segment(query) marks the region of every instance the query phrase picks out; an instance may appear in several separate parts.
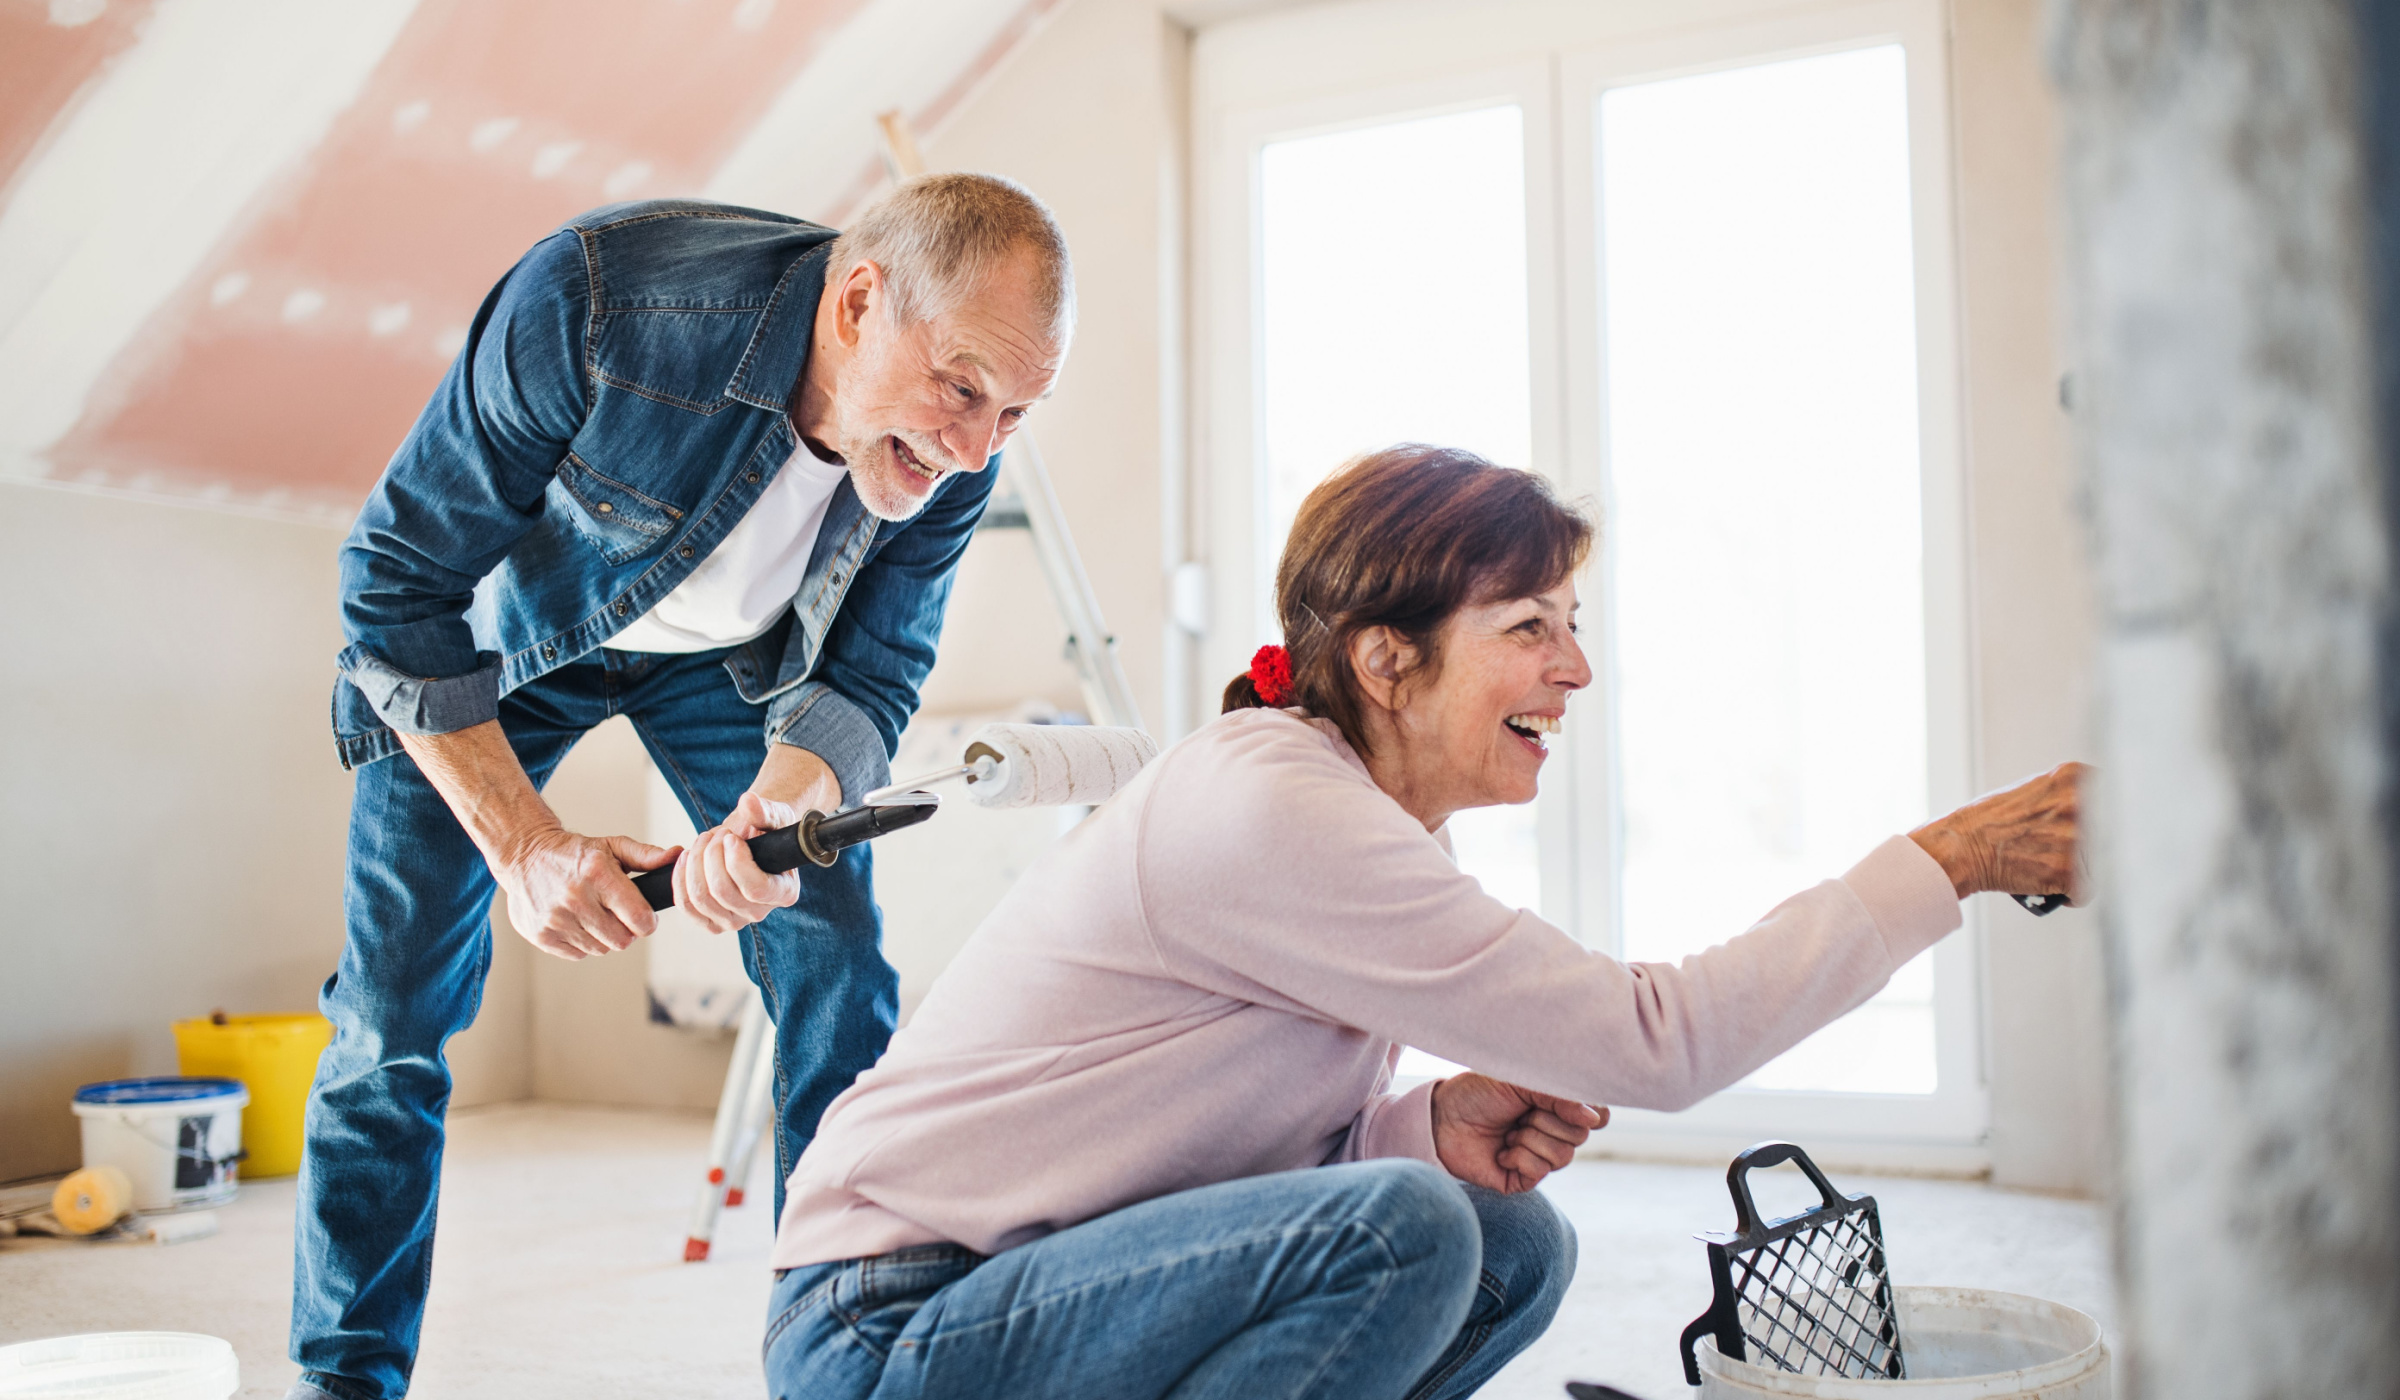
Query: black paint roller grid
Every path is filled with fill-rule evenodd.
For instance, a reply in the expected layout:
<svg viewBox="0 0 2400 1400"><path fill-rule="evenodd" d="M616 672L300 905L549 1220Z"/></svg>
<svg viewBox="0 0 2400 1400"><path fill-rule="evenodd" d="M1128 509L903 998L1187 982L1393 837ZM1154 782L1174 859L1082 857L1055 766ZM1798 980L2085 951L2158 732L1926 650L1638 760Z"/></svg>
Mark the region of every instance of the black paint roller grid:
<svg viewBox="0 0 2400 1400"><path fill-rule="evenodd" d="M1716 1294L1710 1308L1684 1330L1682 1345L1687 1382L1701 1383L1694 1348L1701 1337L1713 1335L1722 1355L1790 1372L1859 1378L1901 1379L1907 1375L1875 1199L1843 1196L1798 1146L1772 1141L1746 1150L1729 1167L1728 1180L1738 1220L1733 1233L1704 1236ZM1747 1172L1787 1161L1795 1162L1817 1187L1823 1202L1782 1221L1762 1221L1748 1189Z"/></svg>

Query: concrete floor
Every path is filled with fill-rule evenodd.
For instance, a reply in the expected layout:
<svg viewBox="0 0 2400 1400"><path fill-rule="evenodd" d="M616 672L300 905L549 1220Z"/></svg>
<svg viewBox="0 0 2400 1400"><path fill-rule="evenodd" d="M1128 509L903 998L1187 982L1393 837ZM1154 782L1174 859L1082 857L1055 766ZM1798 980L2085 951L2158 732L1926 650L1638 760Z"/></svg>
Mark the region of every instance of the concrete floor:
<svg viewBox="0 0 2400 1400"><path fill-rule="evenodd" d="M762 1203L726 1213L711 1263L683 1265L680 1245L709 1126L704 1118L528 1103L454 1115L433 1291L414 1393L446 1400L584 1400L609 1396L756 1397L764 1393L756 1355L765 1304L770 1223ZM1731 1225L1721 1170L1587 1160L1556 1178L1549 1192L1579 1227L1583 1264L1557 1324L1484 1391L1495 1400L1557 1400L1566 1378L1606 1381L1653 1400L1684 1396L1674 1339L1709 1298L1703 1251L1690 1235ZM156 1329L201 1331L231 1340L241 1359L244 1397L279 1397L297 1371L283 1356L290 1281L292 1182L249 1184L214 1238L173 1246L17 1240L0 1246L0 1343L85 1331ZM1964 1182L1844 1177L1846 1190L1872 1190L1881 1202L1896 1276L1900 1281L1988 1287L2036 1294L2110 1317L2100 1211L2090 1203L2012 1193ZM1780 1214L1809 1200L1804 1182L1784 1168L1760 1187L1761 1207Z"/></svg>

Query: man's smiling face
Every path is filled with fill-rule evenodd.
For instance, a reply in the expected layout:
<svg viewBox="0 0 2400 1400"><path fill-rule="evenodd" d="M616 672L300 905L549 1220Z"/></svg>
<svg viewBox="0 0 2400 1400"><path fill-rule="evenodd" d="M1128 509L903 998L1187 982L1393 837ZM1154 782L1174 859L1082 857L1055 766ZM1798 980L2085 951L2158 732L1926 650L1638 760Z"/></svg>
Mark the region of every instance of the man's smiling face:
<svg viewBox="0 0 2400 1400"><path fill-rule="evenodd" d="M851 350L833 375L821 440L848 464L861 503L878 518L903 521L917 512L948 473L980 471L1036 402L1049 393L1065 349L1052 344L1034 295L1029 257L1002 264L962 306L911 325L896 326L879 272L869 264L860 266L839 290L839 317Z"/></svg>

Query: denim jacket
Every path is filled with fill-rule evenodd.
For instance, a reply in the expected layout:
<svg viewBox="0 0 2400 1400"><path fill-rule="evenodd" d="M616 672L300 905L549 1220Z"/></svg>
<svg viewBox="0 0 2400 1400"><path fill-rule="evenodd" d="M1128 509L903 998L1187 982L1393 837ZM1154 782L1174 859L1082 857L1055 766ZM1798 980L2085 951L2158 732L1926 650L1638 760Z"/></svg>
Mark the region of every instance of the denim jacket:
<svg viewBox="0 0 2400 1400"><path fill-rule="evenodd" d="M785 405L809 354L832 230L775 214L686 200L609 205L574 220L535 246L486 297L456 360L368 498L339 555L344 638L332 714L345 768L398 752L396 733L444 734L496 718L501 695L588 653L673 591L747 513L797 445ZM989 497L993 472L948 476L917 517L895 524L868 515L846 478L832 499L793 606L776 628L731 652L724 664L743 699L766 705L764 741L792 743L824 758L851 796L888 782L888 762L930 669L955 568Z"/></svg>

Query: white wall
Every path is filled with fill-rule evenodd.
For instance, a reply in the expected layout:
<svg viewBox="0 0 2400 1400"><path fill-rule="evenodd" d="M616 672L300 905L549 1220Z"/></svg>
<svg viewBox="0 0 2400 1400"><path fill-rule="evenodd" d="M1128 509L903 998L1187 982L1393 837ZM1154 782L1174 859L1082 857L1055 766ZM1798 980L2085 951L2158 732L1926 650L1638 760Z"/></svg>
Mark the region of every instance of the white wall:
<svg viewBox="0 0 2400 1400"><path fill-rule="evenodd" d="M1180 445L1180 365L1169 339L1180 329L1181 35L1149 0L1074 0L1021 50L923 146L929 168L986 170L1018 179L1050 204L1069 239L1077 275L1080 326L1054 397L1029 416L1146 720L1156 727L1162 714L1162 634L1166 618L1162 541L1163 480ZM948 620L940 664L925 696L928 712L1006 706L1030 694L1081 708L1073 672L1061 658L1062 632L1024 536L1009 534L980 539L962 571Z"/></svg>
<svg viewBox="0 0 2400 1400"><path fill-rule="evenodd" d="M77 1084L118 1076L176 1072L170 1022L211 1012L309 1011L340 950L342 858L350 782L336 759L326 716L338 638L333 602L336 529L44 487L0 484L0 595L9 599L0 641L8 683L0 686L0 860L10 904L0 923L0 1179L76 1166L81 1149L68 1101Z"/></svg>
<svg viewBox="0 0 2400 1400"><path fill-rule="evenodd" d="M0 696L0 851L13 899L0 938L0 1179L73 1167L81 1149L67 1101L79 1083L176 1070L170 1022L211 1012L309 1011L342 946L341 884L351 779L335 758L326 714L337 636L334 564L340 529L115 496L0 483L0 587L14 600L4 634L9 681ZM713 1107L730 1043L647 1023L643 952L571 965L536 953L501 918L479 1023L451 1043L455 1107L532 1097L645 1106ZM593 830L640 831L644 755L625 724L596 730L561 768L550 795L568 821Z"/></svg>
<svg viewBox="0 0 2400 1400"><path fill-rule="evenodd" d="M2064 365L2057 311L2055 102L2040 70L2040 0L1952 0L1962 349L1980 782L1992 788L2094 751L2091 721L2095 607L2059 384ZM1983 929L1993 1176L2000 1183L2095 1194L2105 1179L2105 1012L2097 914L2067 909L2039 921L1992 896Z"/></svg>

